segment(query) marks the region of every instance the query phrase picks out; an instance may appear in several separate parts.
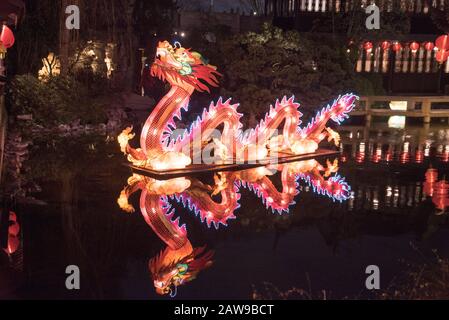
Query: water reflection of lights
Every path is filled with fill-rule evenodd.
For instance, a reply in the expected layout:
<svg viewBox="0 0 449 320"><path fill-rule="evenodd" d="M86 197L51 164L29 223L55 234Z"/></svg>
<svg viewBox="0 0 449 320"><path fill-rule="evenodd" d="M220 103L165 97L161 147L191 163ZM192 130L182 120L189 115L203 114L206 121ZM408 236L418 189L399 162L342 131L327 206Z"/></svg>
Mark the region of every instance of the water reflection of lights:
<svg viewBox="0 0 449 320"><path fill-rule="evenodd" d="M391 116L388 121L388 127L391 128L400 129L404 129L406 124L406 117L404 116Z"/></svg>
<svg viewBox="0 0 449 320"><path fill-rule="evenodd" d="M359 150L356 154L356 162L359 163L363 163L365 159L365 148L366 150L365 143L363 142L361 142L359 146Z"/></svg>
<svg viewBox="0 0 449 320"><path fill-rule="evenodd" d="M408 142L404 142L403 149L403 150L400 156L400 162L404 164L409 162L410 158L410 151L409 153L410 143Z"/></svg>
<svg viewBox="0 0 449 320"><path fill-rule="evenodd" d="M430 141L426 141L424 151L424 155L425 157L429 157L430 155L430 151L431 143Z"/></svg>
<svg viewBox="0 0 449 320"><path fill-rule="evenodd" d="M227 226L230 220L236 219L235 211L240 207L240 189L245 188L253 192L259 197L266 208L281 215L288 212L290 207L295 204L294 199L301 189L299 183L299 179L305 182L304 190L310 190L320 195L325 195L336 201L342 202L351 197L351 188L338 173L338 160L327 161L325 166L313 159L305 161L289 163L232 172L219 172L214 177L214 184L210 185L194 177L185 177L163 181L159 181L149 177L135 174L128 180L128 186L121 192L117 202L121 208L130 213L135 209L127 202L132 193L141 191L140 202L141 212L146 222L166 245L166 249L150 261L150 269L156 291L160 294L176 295L177 287L194 279L197 273L211 264L212 252L204 253L205 249L193 248L189 240L186 224L182 224L175 210L176 203L193 212L208 227ZM273 175L277 170L283 187L279 191L273 182ZM202 263L200 269L195 262L195 257ZM216 195L221 195L221 199L217 201Z"/></svg>
<svg viewBox="0 0 449 320"><path fill-rule="evenodd" d="M439 211L439 213L444 213L447 207L449 207L449 184L444 178L438 182L438 171L433 168L429 168L426 172L423 193L432 198L432 200L436 207Z"/></svg>
<svg viewBox="0 0 449 320"><path fill-rule="evenodd" d="M9 256L11 256L19 249L20 245L20 225L18 221L16 213L11 211L9 214L8 223L9 223L8 232L8 237L6 245L6 248L2 248Z"/></svg>
<svg viewBox="0 0 449 320"><path fill-rule="evenodd" d="M439 155L439 156L441 160L441 161L445 162L449 162L449 145L445 145L443 150L442 151Z"/></svg>
<svg viewBox="0 0 449 320"><path fill-rule="evenodd" d="M416 151L415 156L415 162L418 163L422 163L424 159L424 153L419 147Z"/></svg>
<svg viewBox="0 0 449 320"><path fill-rule="evenodd" d="M379 205L378 190L374 190L373 201L373 210L377 210L379 209Z"/></svg>
<svg viewBox="0 0 449 320"><path fill-rule="evenodd" d="M372 161L372 162L377 163L381 160L382 156L382 146L379 144L378 143L375 153L373 154Z"/></svg>
<svg viewBox="0 0 449 320"><path fill-rule="evenodd" d="M431 146L427 144L420 144L415 146L406 141L401 146L397 146L391 143L387 145L379 143L375 144L371 143L367 146L365 142L359 142L356 148L352 147L353 153L349 152L348 148L341 148L341 162L348 162L348 155L359 164L364 163L367 158L370 162L378 164L382 162L389 163L396 161L402 164L406 164L412 162L419 164L423 164L428 159L434 156L440 161L445 163L449 162L449 145L436 145L432 152Z"/></svg>

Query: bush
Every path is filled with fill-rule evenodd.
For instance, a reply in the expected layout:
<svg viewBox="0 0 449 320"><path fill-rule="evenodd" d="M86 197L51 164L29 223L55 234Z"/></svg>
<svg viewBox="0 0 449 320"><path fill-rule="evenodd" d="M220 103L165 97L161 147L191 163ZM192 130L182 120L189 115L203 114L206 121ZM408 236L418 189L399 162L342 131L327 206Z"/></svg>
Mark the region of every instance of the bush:
<svg viewBox="0 0 449 320"><path fill-rule="evenodd" d="M95 96L91 95L87 87L80 82L71 77L52 77L44 82L31 75L28 74L16 76L11 83L10 90L9 101L11 113L15 115L24 114L32 114L34 122L45 127L69 123L78 119L84 124L92 124L104 122L106 119L104 104L104 99L100 96Z"/></svg>

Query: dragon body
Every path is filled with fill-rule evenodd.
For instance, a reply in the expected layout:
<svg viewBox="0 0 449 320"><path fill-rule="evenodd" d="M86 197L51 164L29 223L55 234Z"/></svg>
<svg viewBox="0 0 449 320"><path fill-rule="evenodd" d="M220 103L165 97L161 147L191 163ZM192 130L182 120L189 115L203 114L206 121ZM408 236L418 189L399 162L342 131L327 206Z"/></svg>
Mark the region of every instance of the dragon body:
<svg viewBox="0 0 449 320"><path fill-rule="evenodd" d="M269 111L255 128L243 132L240 120L242 116L238 111L238 104L233 104L230 99L225 101L220 98L216 103L212 103L192 125L181 133L175 134L177 119L181 120L181 111L188 111L190 98L194 91L209 91L208 86L218 86L217 76L220 75L214 66L207 64L200 54L181 47L178 42L174 47L166 41L158 43L156 57L151 69L151 74L170 84L172 88L159 102L144 124L140 138L140 148L134 149L128 143L134 136L130 127L124 130L118 139L122 151L128 156L128 160L135 165L156 170L161 170L185 168L193 163L201 163L201 157L207 147L214 151L214 162L236 161L241 162L264 160L277 153L302 154L315 152L318 148L319 143L325 139L339 145L339 134L326 126L330 119L338 124L345 119L353 108L358 97L352 94L347 94L339 97L331 104L321 110L305 127L301 127L301 113L298 109L300 105L294 101L294 97L278 100L270 107Z"/></svg>

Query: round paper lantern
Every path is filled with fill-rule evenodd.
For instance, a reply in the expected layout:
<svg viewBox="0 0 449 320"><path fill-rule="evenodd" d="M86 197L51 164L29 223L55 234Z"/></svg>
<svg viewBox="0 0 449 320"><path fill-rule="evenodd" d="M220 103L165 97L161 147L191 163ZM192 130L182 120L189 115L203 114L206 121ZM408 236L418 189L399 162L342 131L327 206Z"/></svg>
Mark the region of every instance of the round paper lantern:
<svg viewBox="0 0 449 320"><path fill-rule="evenodd" d="M449 51L444 50L440 50L436 53L435 58L439 63L444 63L449 57Z"/></svg>
<svg viewBox="0 0 449 320"><path fill-rule="evenodd" d="M395 52L400 51L398 50L402 49L402 47L400 43L398 42L394 42L392 47Z"/></svg>
<svg viewBox="0 0 449 320"><path fill-rule="evenodd" d="M415 42L410 43L410 48L413 53L416 53L420 46L417 42L413 41Z"/></svg>
<svg viewBox="0 0 449 320"><path fill-rule="evenodd" d="M5 252L10 255L16 252L20 245L20 241L18 237L11 235L8 236L7 248L4 249Z"/></svg>
<svg viewBox="0 0 449 320"><path fill-rule="evenodd" d="M443 35L439 37L438 37L435 42L436 48L437 46L439 50L449 50L449 35Z"/></svg>
<svg viewBox="0 0 449 320"><path fill-rule="evenodd" d="M390 48L391 44L389 41L383 41L381 45L382 49L384 50L388 50Z"/></svg>
<svg viewBox="0 0 449 320"><path fill-rule="evenodd" d="M4 24L2 28L2 31L0 36L0 40L5 48L9 48L12 47L15 41L14 35L10 28L5 24Z"/></svg>
<svg viewBox="0 0 449 320"><path fill-rule="evenodd" d="M430 51L433 50L434 46L434 43L432 42L426 42L424 46L426 50Z"/></svg>
<svg viewBox="0 0 449 320"><path fill-rule="evenodd" d="M372 42L370 42L368 41L364 43L363 48L367 51L368 51L372 50L373 46Z"/></svg>

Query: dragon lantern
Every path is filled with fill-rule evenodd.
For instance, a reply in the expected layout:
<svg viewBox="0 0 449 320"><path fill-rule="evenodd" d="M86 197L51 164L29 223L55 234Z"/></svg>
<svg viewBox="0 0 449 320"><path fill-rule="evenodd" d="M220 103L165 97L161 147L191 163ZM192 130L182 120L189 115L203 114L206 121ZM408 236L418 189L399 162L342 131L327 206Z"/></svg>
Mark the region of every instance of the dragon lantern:
<svg viewBox="0 0 449 320"><path fill-rule="evenodd" d="M343 177L337 174L338 168L338 161L327 161L326 166L321 165L318 161L313 159L305 161L279 164L239 171L232 171L220 172L215 175L213 184L207 184L192 176L176 178L162 181L142 175L134 174L128 179L128 184L121 192L117 201L120 208L129 213L135 212L134 207L128 202L131 194L141 191L139 205L141 214L149 226L165 244L166 248L149 261L149 267L156 292L161 295L165 294L176 295L179 286L184 285L193 280L203 270L212 265L213 251L207 251L205 247L194 248L189 239L186 225L180 221L180 215L176 212L175 203L180 204L194 213L204 223L209 227L213 226L218 229L220 225L227 226L229 221L236 219L236 211L240 206L240 189L245 188L255 193L267 208L279 214L287 213L290 207L295 204L294 198L299 194L299 182L302 181L312 187L313 191L321 195L325 195L336 201L342 202L349 198L351 189ZM278 190L273 180L275 172L279 172L282 185ZM220 195L220 201L213 196Z"/></svg>
<svg viewBox="0 0 449 320"><path fill-rule="evenodd" d="M233 104L230 99L224 100L220 98L216 103L212 103L188 129L176 134L176 118L180 120L182 110L188 111L190 97L195 90L209 92L209 86L218 86L217 76L220 75L214 66L210 65L199 53L184 48L177 42L173 47L168 41L158 43L155 60L151 68L151 74L172 85L170 91L160 100L144 124L140 138L140 148L134 149L128 143L134 136L131 128L126 128L118 138L122 151L134 165L153 170L160 171L185 168L192 164L204 163L201 159L204 150L210 146L214 151L214 163L225 163L229 161L240 163L270 159L279 154L294 155L313 153L318 149L319 143L325 139L338 145L339 141L339 134L326 126L330 119L339 124L345 119L353 108L358 97L352 94L346 94L337 98L332 104L325 107L305 126L301 127L301 113L298 109L300 105L294 101L294 97L289 98L285 97L275 102L258 125L255 128L242 132L241 114L237 110L239 104Z"/></svg>

